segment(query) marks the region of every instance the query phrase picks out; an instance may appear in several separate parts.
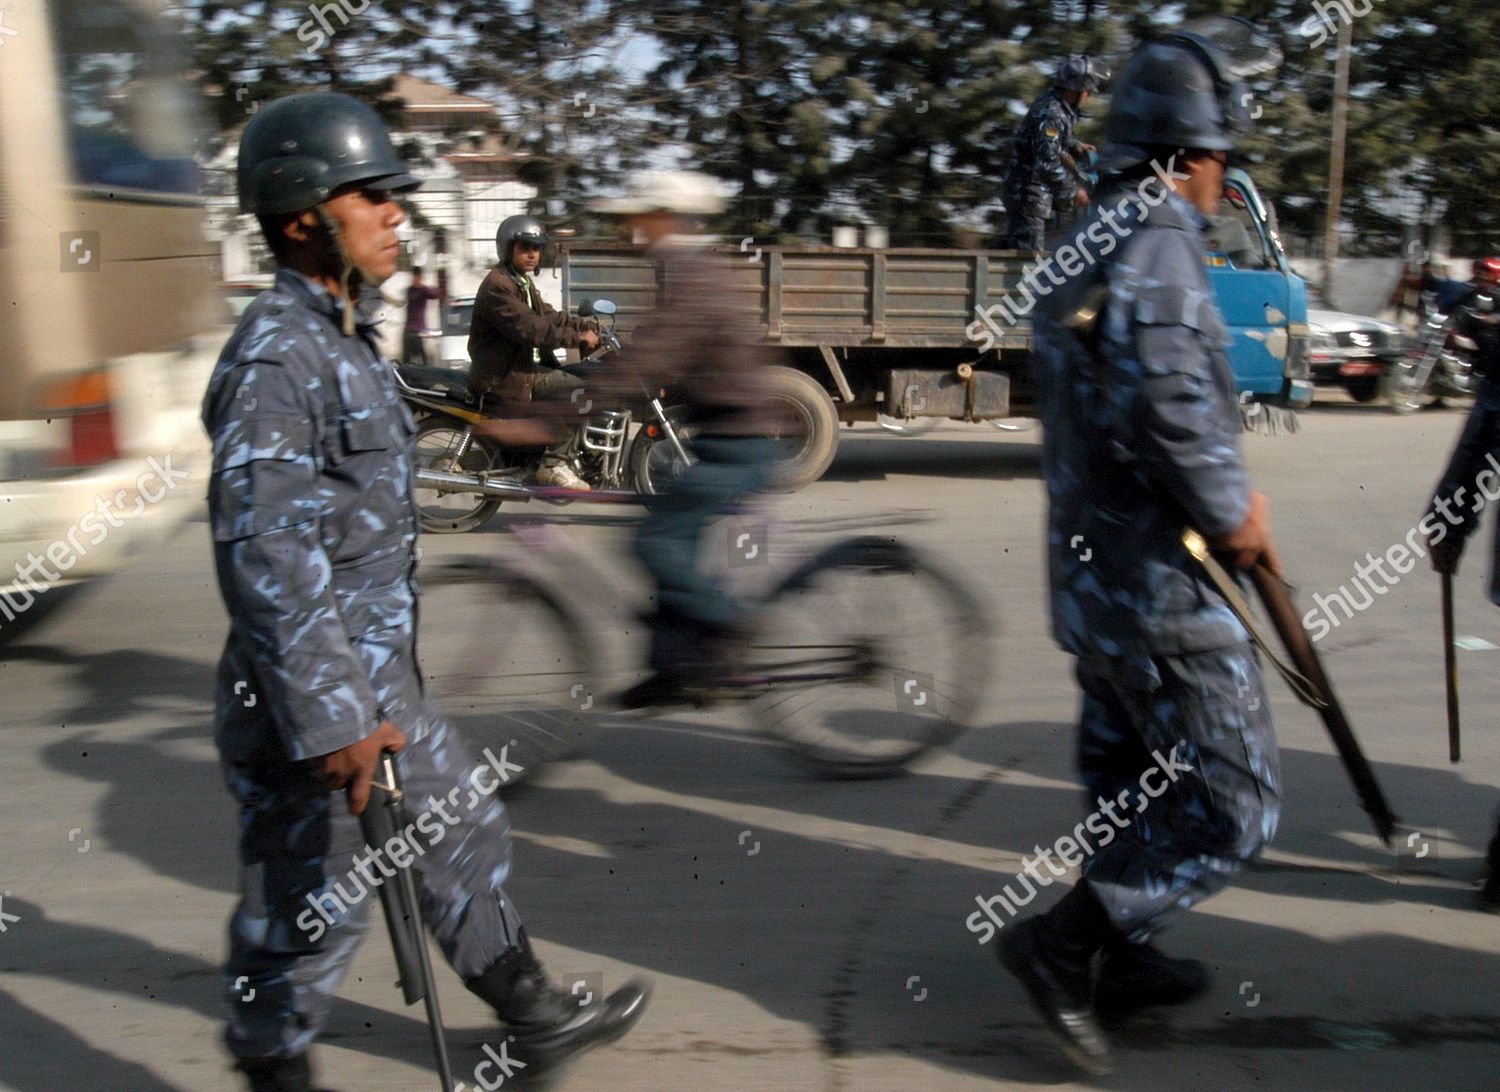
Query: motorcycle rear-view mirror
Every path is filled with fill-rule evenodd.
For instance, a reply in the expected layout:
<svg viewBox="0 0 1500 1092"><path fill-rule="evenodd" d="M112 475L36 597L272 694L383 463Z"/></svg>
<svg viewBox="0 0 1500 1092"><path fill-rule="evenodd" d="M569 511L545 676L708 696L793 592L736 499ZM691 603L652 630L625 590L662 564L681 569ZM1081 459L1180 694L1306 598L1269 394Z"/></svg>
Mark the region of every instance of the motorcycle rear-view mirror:
<svg viewBox="0 0 1500 1092"><path fill-rule="evenodd" d="M616 314L617 310L616 304L612 300L606 299L599 299L593 302L592 309L594 314L609 316Z"/></svg>
<svg viewBox="0 0 1500 1092"><path fill-rule="evenodd" d="M578 306L577 312L580 317L590 317L595 314L595 310L594 303L589 300L582 300Z"/></svg>

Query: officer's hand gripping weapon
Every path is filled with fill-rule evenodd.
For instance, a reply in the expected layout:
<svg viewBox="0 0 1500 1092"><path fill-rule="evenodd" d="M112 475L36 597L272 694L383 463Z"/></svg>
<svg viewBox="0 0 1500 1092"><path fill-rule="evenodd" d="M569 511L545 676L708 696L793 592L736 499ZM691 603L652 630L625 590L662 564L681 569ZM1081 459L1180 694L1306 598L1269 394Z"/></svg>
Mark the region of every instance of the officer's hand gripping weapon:
<svg viewBox="0 0 1500 1092"><path fill-rule="evenodd" d="M1287 583L1259 561L1248 573L1291 661L1290 666L1277 657L1231 576L1211 553L1206 541L1194 530L1184 532L1183 541L1190 554L1202 564L1214 584L1300 700L1318 711L1347 771L1361 803L1383 841L1389 846L1396 832L1397 820L1350 726L1293 603Z"/></svg>
<svg viewBox="0 0 1500 1092"><path fill-rule="evenodd" d="M417 889L410 862L403 868L391 862L396 874L378 888L400 977L400 983L407 1006L424 999L443 1092L452 1092L454 1087L437 993L420 913ZM404 797L392 752L382 752L379 772L384 781L378 779L372 784L375 792L359 818L367 846L383 855L393 839L400 840L410 825L404 806Z"/></svg>

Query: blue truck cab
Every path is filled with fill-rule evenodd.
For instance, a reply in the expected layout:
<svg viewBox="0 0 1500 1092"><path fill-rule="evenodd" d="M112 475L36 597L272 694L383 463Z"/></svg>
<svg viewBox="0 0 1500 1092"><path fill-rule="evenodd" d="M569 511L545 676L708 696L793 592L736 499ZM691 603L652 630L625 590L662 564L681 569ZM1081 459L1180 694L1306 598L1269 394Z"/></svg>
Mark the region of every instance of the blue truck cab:
<svg viewBox="0 0 1500 1092"><path fill-rule="evenodd" d="M1221 311L1233 337L1229 353L1242 395L1296 410L1310 405L1314 393L1307 362L1308 310L1306 281L1293 271L1277 234L1274 212L1263 202L1250 177L1241 169L1227 171L1222 206L1208 233L1210 275Z"/></svg>

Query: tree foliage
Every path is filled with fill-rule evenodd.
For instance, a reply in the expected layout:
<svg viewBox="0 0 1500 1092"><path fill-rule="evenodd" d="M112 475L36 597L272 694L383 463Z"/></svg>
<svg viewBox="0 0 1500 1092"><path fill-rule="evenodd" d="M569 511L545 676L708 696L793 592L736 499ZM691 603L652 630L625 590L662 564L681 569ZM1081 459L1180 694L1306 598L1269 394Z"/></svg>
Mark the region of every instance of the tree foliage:
<svg viewBox="0 0 1500 1092"><path fill-rule="evenodd" d="M624 170L641 164L693 166L722 179L735 199L720 229L767 239L862 222L886 226L894 243L938 244L993 239L1004 224L999 196L1012 133L1062 56L1088 50L1118 68L1135 42L1170 18L1212 13L1245 14L1280 38L1285 63L1255 86L1261 117L1243 149L1261 186L1277 203L1286 234L1316 239L1326 216L1335 45L1341 20L1352 24L1351 96L1342 221L1348 250L1393 250L1413 223L1444 224L1462 244L1500 231L1488 193L1500 161L1500 66L1500 8L1490 0L1338 0L1315 7L1300 0L1189 0L1168 6L1136 0L572 0L184 0L171 6L189 28L195 65L223 132L244 121L246 105L303 87L331 87L373 96L401 69L497 102L503 136L521 157L520 175L579 216L588 197L612 188ZM1079 135L1093 139L1108 108L1107 93L1092 103ZM308 32L313 10L341 6L345 15L324 14L335 34Z"/></svg>

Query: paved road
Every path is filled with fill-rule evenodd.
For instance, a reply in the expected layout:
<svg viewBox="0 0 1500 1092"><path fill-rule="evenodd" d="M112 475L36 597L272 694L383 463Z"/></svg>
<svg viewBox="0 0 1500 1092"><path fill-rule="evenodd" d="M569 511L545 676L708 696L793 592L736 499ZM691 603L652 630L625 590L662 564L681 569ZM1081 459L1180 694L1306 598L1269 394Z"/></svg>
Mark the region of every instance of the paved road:
<svg viewBox="0 0 1500 1092"><path fill-rule="evenodd" d="M1069 760L1075 695L1066 660L1047 639L1040 557L1042 500L1035 437L955 428L921 440L852 433L828 478L783 502L788 517L853 515L906 506L932 509L939 519L900 530L963 569L1002 628L995 652L998 678L976 730L913 776L877 783L814 782L723 713L613 727L587 758L561 765L513 799L518 862L512 887L552 971L613 986L637 971L655 977L657 999L636 1035L573 1069L567 1088L619 1090L775 1089L822 1090L1071 1086L1033 1014L963 925L977 895L997 893L1032 850L1073 829L1080 803ZM217 1042L223 923L232 903L234 818L216 772L206 701L223 628L201 519L115 578L82 594L3 650L0 890L0 1087L37 1092L74 1088L153 1090L234 1088ZM1116 1031L1121 1063L1110 1088L1491 1088L1500 1054L1500 921L1471 911L1472 882L1494 813L1500 746L1490 714L1500 698L1500 653L1461 653L1469 732L1462 766L1446 763L1435 578L1418 569L1322 641L1329 668L1399 811L1421 833L1400 857L1377 844L1315 719L1273 682L1288 791L1276 849L1236 886L1187 917L1163 939L1170 951L1207 957L1217 973L1213 995L1163 1021L1143 1021ZM1304 607L1352 578L1355 562L1404 540L1462 419L1451 411L1406 419L1342 402L1307 414L1300 435L1247 441ZM400 1007L387 947L367 944L339 1000L321 1057L327 1084L346 1089L431 1089L425 1033L416 1011ZM460 1070L471 1073L492 1030L482 1009L447 975L441 981ZM1484 564L1475 553L1460 578L1459 632L1500 644L1500 612L1480 598ZM604 565L624 530L614 518L585 518L567 532ZM493 546L494 532L425 542L429 557ZM422 640L435 652L458 638L429 610ZM601 625L623 631L634 623L622 606L600 610Z"/></svg>

